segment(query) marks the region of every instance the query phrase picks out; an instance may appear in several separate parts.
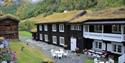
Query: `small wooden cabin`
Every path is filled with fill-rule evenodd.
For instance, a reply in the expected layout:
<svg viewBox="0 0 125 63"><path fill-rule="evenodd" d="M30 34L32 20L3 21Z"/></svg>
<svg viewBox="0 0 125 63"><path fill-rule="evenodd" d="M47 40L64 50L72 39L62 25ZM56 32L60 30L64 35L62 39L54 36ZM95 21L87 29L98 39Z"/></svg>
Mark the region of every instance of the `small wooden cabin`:
<svg viewBox="0 0 125 63"><path fill-rule="evenodd" d="M8 15L1 15L0 18L0 36L8 39L18 39L19 38L18 35L18 27L19 19L16 18L12 16Z"/></svg>

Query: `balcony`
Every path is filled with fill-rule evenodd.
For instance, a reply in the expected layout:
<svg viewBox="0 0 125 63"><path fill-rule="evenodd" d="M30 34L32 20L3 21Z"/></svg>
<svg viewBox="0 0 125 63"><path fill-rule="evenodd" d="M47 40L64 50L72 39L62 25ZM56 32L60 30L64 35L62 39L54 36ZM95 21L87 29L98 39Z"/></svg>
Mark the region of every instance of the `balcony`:
<svg viewBox="0 0 125 63"><path fill-rule="evenodd" d="M110 41L121 42L125 41L125 35L120 34L116 34L106 33L102 33L88 32L84 32L83 35L85 38L95 39L102 40Z"/></svg>

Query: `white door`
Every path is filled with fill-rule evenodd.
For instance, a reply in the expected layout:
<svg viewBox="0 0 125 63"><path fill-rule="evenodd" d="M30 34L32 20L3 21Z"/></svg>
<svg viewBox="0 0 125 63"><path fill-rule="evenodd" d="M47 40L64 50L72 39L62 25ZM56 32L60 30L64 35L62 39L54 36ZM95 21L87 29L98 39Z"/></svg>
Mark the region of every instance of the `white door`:
<svg viewBox="0 0 125 63"><path fill-rule="evenodd" d="M73 36L70 40L71 46L70 47L71 51L75 51L76 47L76 38L73 38Z"/></svg>

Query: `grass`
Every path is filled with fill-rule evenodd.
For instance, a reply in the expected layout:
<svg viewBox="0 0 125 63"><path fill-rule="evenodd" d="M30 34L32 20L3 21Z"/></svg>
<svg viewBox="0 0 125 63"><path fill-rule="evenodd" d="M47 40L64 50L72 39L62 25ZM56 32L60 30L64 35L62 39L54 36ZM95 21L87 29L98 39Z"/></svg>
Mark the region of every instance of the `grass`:
<svg viewBox="0 0 125 63"><path fill-rule="evenodd" d="M86 63L94 63L94 61L92 59L88 58L87 58L85 62Z"/></svg>
<svg viewBox="0 0 125 63"><path fill-rule="evenodd" d="M12 41L10 44L10 48L14 51L16 52L17 56L17 63L42 63L42 61L53 61L50 59L46 56L40 51L34 48L30 48L32 47L26 45L25 43L17 41ZM21 47L24 47L24 50L22 51L21 52Z"/></svg>
<svg viewBox="0 0 125 63"><path fill-rule="evenodd" d="M19 31L19 35L22 36L31 36L31 33L27 31Z"/></svg>

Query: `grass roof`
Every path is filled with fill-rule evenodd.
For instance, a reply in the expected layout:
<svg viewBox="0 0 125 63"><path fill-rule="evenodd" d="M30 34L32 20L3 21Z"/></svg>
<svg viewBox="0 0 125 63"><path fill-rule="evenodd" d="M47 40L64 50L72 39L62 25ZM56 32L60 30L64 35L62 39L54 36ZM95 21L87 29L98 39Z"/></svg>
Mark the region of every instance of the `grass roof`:
<svg viewBox="0 0 125 63"><path fill-rule="evenodd" d="M0 21L4 20L2 19L7 19L8 18L18 22L21 20L19 18L13 15L9 14L3 15L1 13L0 17Z"/></svg>
<svg viewBox="0 0 125 63"><path fill-rule="evenodd" d="M74 23L83 22L87 20L91 20L104 19L114 19L125 18L125 8L110 8L112 9L108 9L96 12L90 12L89 14L89 12L82 16L71 21L70 22L70 23Z"/></svg>
<svg viewBox="0 0 125 63"><path fill-rule="evenodd" d="M78 14L79 14L80 11L75 11L77 10L73 11L69 11L66 13L54 13L51 15L45 17L41 17L38 23L52 23L61 22L65 22L69 21L73 18Z"/></svg>

